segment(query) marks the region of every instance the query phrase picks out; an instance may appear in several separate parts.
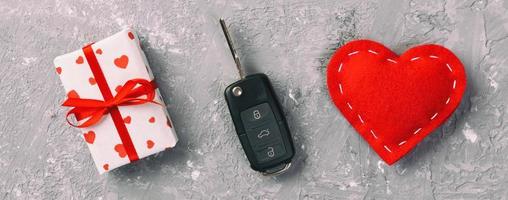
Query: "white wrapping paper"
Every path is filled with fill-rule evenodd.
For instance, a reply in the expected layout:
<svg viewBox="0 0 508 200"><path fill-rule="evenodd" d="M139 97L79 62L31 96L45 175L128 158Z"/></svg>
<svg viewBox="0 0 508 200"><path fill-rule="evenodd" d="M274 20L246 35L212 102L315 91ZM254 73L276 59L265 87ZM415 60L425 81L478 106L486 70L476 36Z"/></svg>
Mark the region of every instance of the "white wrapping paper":
<svg viewBox="0 0 508 200"><path fill-rule="evenodd" d="M113 97L119 88L128 80L139 78L153 81L153 76L146 58L141 48L137 35L132 29L128 28L107 38L97 42L91 46L100 65ZM120 112L136 151L140 159L153 154L175 146L178 140L169 115L165 107L150 103L140 105L126 106L119 106ZM100 174L126 164L130 163L117 130L110 114L105 114L100 122L90 127L79 129L83 132L82 136L88 146L97 168ZM83 51L80 49L73 52L59 56L54 61L55 66L66 92L70 96L91 99L104 100ZM157 89L154 101L165 105Z"/></svg>

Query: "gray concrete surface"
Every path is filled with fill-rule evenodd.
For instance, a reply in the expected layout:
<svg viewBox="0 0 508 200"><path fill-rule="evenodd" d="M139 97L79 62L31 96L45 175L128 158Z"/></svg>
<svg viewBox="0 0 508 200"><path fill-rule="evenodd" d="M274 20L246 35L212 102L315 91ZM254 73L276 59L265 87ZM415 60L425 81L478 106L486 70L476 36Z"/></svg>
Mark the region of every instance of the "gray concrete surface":
<svg viewBox="0 0 508 200"><path fill-rule="evenodd" d="M395 0L341 1L330 0L282 1L260 0L230 1L215 0L149 1L126 1L32 0L20 1L0 0L0 136L0 199L508 199L508 138L507 134L508 62L508 0L462 0L402 1ZM460 107L447 123L437 130L404 159L391 167L384 164L343 118L330 101L325 85L325 66L335 48L354 38L370 38L382 42L399 53L412 45L431 42L442 44L453 50L464 62L468 75L468 89ZM176 148L159 154L101 176L97 173L87 149L77 131L66 124L64 118L66 109L59 106L65 95L51 61L55 56L80 48L83 44L106 37L130 24L138 30L145 50L173 118L180 140ZM222 94L225 87L238 77L217 20L221 16L226 17L248 72L265 72L270 76L284 108L296 143L297 152L293 170L277 178L263 177L250 169L236 136Z"/></svg>

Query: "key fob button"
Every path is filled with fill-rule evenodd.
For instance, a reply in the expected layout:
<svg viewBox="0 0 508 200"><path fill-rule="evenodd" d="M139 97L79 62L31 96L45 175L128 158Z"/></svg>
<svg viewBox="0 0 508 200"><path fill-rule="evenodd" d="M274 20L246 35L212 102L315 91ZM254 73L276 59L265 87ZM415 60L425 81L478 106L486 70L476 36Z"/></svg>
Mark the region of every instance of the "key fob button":
<svg viewBox="0 0 508 200"><path fill-rule="evenodd" d="M254 128L260 125L269 120L275 120L271 109L269 104L267 103L263 103L249 108L241 112L241 119L246 129Z"/></svg>
<svg viewBox="0 0 508 200"><path fill-rule="evenodd" d="M283 143L277 143L273 144L269 144L265 146L260 150L256 152L256 156L257 160L263 162L275 159L280 156L285 154L286 152L282 144Z"/></svg>
<svg viewBox="0 0 508 200"><path fill-rule="evenodd" d="M247 129L246 133L249 140L252 146L257 149L262 148L268 143L280 142L281 140L281 135L277 122L267 122L267 123L263 125L253 129Z"/></svg>

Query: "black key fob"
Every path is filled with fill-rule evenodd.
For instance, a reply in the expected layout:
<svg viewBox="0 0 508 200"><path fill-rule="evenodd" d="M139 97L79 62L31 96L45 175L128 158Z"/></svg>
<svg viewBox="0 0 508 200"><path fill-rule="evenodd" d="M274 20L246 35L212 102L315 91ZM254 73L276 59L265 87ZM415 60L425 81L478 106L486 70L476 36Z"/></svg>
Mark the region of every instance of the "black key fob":
<svg viewBox="0 0 508 200"><path fill-rule="evenodd" d="M242 146L253 169L267 175L276 175L284 172L290 167L292 159L295 153L292 138L287 123L268 77L264 74L254 74L245 76L238 56L235 50L224 20L220 18L220 23L232 55L236 64L241 79L230 85L225 90L225 96L234 125Z"/></svg>
<svg viewBox="0 0 508 200"><path fill-rule="evenodd" d="M264 74L252 74L228 86L225 90L225 96L234 125L242 146L253 169L267 174L280 172L289 167L295 152L291 135L287 123L268 77Z"/></svg>

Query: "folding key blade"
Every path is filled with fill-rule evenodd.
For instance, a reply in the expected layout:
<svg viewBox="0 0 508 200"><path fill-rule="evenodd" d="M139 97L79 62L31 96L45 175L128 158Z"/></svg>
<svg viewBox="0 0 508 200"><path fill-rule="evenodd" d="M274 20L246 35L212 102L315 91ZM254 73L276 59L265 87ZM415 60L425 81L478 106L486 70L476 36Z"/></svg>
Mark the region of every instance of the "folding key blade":
<svg viewBox="0 0 508 200"><path fill-rule="evenodd" d="M267 76L261 73L245 75L224 20L220 18L220 23L240 75L241 79L229 85L224 92L225 97L235 129L243 149L251 165L251 168L265 175L277 175L287 171L291 165L291 161L295 153L293 142L284 114L278 101L274 90Z"/></svg>
<svg viewBox="0 0 508 200"><path fill-rule="evenodd" d="M244 72L240 62L239 57L236 52L235 47L234 49L233 43L226 25L224 19L220 18L220 20L219 20L224 34L228 44L230 50L233 57L238 71L241 79L243 79L245 76L245 72Z"/></svg>

